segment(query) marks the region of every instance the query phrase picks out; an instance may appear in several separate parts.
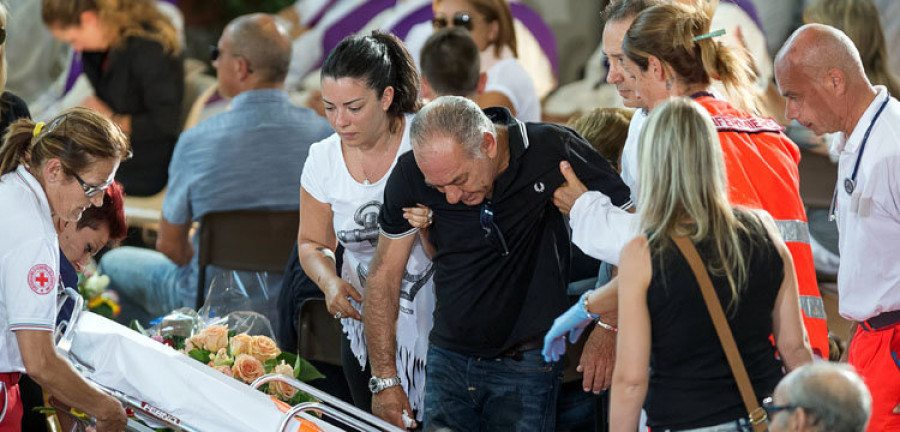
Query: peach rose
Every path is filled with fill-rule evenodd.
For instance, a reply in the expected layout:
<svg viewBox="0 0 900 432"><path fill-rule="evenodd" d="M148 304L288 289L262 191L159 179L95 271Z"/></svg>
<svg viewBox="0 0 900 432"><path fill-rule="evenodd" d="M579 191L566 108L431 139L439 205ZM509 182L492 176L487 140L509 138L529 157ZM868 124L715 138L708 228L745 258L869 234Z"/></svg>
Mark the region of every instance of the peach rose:
<svg viewBox="0 0 900 432"><path fill-rule="evenodd" d="M232 369L232 367L228 366L219 366L213 368L215 369L227 376L233 378L234 376Z"/></svg>
<svg viewBox="0 0 900 432"><path fill-rule="evenodd" d="M251 355L253 356L262 362L276 358L281 352L274 341L272 339L265 336L253 336L251 346Z"/></svg>
<svg viewBox="0 0 900 432"><path fill-rule="evenodd" d="M234 377L238 378L248 384L257 378L265 374L265 370L263 365L259 360L252 356L246 354L242 354L236 357L232 369Z"/></svg>
<svg viewBox="0 0 900 432"><path fill-rule="evenodd" d="M227 347L228 343L228 329L226 325L212 325L202 330L199 335L202 340L202 345L204 349L213 353L218 352L219 349ZM193 344L197 345L196 340Z"/></svg>
<svg viewBox="0 0 900 432"><path fill-rule="evenodd" d="M230 351L232 356L235 357L241 354L251 354L252 337L246 333L238 334L231 338L230 343Z"/></svg>
<svg viewBox="0 0 900 432"><path fill-rule="evenodd" d="M287 400L293 397L297 393L298 389L286 383L277 381L269 383L269 393L283 400ZM292 366L285 364L283 360L282 363L278 365L274 368L273 372L279 374L292 378L294 377L294 374Z"/></svg>

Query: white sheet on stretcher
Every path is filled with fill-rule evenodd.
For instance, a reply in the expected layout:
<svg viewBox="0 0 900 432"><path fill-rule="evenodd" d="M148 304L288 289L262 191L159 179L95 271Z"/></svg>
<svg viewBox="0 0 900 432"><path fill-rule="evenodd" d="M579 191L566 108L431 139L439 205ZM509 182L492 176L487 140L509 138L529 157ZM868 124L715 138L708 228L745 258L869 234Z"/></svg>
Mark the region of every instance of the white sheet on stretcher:
<svg viewBox="0 0 900 432"><path fill-rule="evenodd" d="M171 416L183 425L202 431L252 431L273 432L278 430L283 414L270 397L189 357L117 323L89 312L83 312L75 328L76 332L71 350L80 363L91 368L94 372L85 372L85 376L96 383L119 391ZM311 419L324 431L338 431L339 429L304 414L303 418ZM296 431L300 423L296 421L288 430Z"/></svg>

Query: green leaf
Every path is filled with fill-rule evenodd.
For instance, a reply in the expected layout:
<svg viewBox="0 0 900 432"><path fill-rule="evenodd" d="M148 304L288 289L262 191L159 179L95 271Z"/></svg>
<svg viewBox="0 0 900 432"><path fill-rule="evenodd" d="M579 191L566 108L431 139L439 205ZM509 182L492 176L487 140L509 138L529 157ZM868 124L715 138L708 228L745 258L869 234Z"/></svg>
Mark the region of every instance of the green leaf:
<svg viewBox="0 0 900 432"><path fill-rule="evenodd" d="M111 306L104 302L95 307L90 309L91 312L95 313L104 317L108 319L113 319L113 312Z"/></svg>
<svg viewBox="0 0 900 432"><path fill-rule="evenodd" d="M325 377L316 367L301 357L297 357L296 366L294 369L295 378L303 382L307 382L319 379L324 379Z"/></svg>
<svg viewBox="0 0 900 432"><path fill-rule="evenodd" d="M297 358L296 354L289 352L282 351L280 355L276 357L279 365L283 360L287 364L292 366L292 367L296 368L296 358Z"/></svg>
<svg viewBox="0 0 900 432"><path fill-rule="evenodd" d="M303 391L298 391L291 399L285 402L292 406L302 403L307 402L314 402L318 400L316 399L306 393L302 392Z"/></svg>
<svg viewBox="0 0 900 432"><path fill-rule="evenodd" d="M196 348L187 353L189 356L194 359L201 362L201 363L205 364L209 363L210 356L210 352L204 349Z"/></svg>
<svg viewBox="0 0 900 432"><path fill-rule="evenodd" d="M185 342L187 339L186 337L178 335L167 335L162 338L170 340L173 344L174 349L181 350L185 348Z"/></svg>
<svg viewBox="0 0 900 432"><path fill-rule="evenodd" d="M140 323L138 320L132 320L129 325L129 328L145 336L149 336L146 330Z"/></svg>

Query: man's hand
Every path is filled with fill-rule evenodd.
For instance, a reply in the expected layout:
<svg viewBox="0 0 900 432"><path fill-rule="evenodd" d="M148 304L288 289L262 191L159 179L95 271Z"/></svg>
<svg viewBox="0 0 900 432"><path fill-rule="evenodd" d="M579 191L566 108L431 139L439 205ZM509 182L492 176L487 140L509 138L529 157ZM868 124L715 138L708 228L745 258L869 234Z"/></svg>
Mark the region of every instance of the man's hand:
<svg viewBox="0 0 900 432"><path fill-rule="evenodd" d="M553 202L563 214L568 215L576 200L588 190L586 187L578 178L567 161L562 161L560 164L560 170L566 181L558 188L554 191L553 198Z"/></svg>
<svg viewBox="0 0 900 432"><path fill-rule="evenodd" d="M583 388L585 392L592 392L596 394L609 388L615 363L616 334L606 329L597 327L591 332L585 344L577 371L583 373ZM609 319L610 315L606 315L600 320Z"/></svg>
<svg viewBox="0 0 900 432"><path fill-rule="evenodd" d="M406 394L401 386L393 386L373 395L372 400L372 413L378 417L404 430L407 429L402 417L404 411L411 416L412 411ZM415 421L409 428L416 428Z"/></svg>

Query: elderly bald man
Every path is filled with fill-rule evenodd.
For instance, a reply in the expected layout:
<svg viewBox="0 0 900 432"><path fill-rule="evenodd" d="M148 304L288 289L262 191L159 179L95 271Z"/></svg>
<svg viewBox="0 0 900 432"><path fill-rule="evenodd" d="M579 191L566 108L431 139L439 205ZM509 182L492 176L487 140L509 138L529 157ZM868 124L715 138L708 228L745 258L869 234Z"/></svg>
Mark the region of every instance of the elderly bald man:
<svg viewBox="0 0 900 432"><path fill-rule="evenodd" d="M838 227L841 262L838 276L839 312L844 317L859 323L849 349L849 362L856 367L872 392L873 406L869 431L900 430L900 371L897 360L900 349L900 226L900 103L882 86L873 86L866 77L859 54L852 41L841 31L825 25L812 24L801 27L790 37L776 58L776 77L780 91L786 99L786 117L796 120L818 134L838 132L832 151L840 156L838 178L833 205Z"/></svg>
<svg viewBox="0 0 900 432"><path fill-rule="evenodd" d="M774 432L790 431L809 432L861 432L865 430L871 409L871 398L868 390L860 378L849 366L821 361L805 365L791 372L776 387L773 398L763 402L769 415L769 431Z"/></svg>

